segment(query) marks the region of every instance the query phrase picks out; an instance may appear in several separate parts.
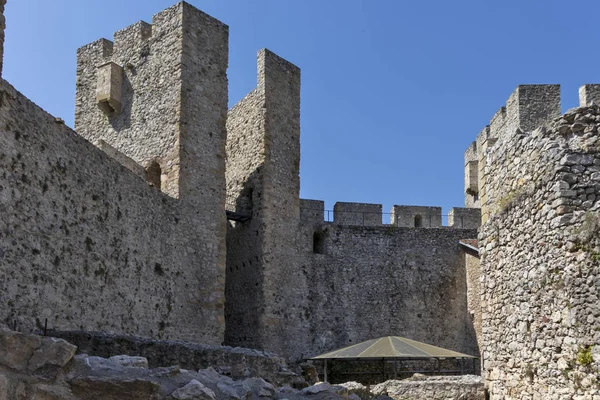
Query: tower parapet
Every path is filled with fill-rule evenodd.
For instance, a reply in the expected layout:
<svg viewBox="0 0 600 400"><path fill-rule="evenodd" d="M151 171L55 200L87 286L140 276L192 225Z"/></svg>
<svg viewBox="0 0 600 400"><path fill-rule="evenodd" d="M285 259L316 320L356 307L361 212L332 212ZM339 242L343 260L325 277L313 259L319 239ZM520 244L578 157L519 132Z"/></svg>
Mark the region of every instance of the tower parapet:
<svg viewBox="0 0 600 400"><path fill-rule="evenodd" d="M473 143L465 154L465 206L470 207L482 207L482 223L489 218L489 205L494 194L490 192L486 179L488 159L487 155L490 149L495 146L496 142L508 140L515 135L530 132L560 115L561 108L560 85L519 85L513 92L508 99L505 106L501 107L492 118L489 125L484 128L477 137L474 149L477 154L477 160L473 155ZM588 90L584 90L584 97L593 97L593 87ZM478 183L476 188L474 184L475 178ZM477 178L474 177L476 171Z"/></svg>
<svg viewBox="0 0 600 400"><path fill-rule="evenodd" d="M506 106L506 120L505 131L499 137L506 135L513 135L519 129L524 132L529 132L533 130L554 118L559 116L561 112L561 106L560 85L519 85L513 92L507 101Z"/></svg>

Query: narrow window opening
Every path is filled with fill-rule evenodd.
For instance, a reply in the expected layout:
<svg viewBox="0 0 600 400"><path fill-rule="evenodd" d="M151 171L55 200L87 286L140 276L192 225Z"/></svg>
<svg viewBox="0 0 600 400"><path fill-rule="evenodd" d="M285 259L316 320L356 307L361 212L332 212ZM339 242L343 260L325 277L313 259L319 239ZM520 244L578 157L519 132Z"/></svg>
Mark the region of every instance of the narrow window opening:
<svg viewBox="0 0 600 400"><path fill-rule="evenodd" d="M318 254L325 254L325 236L324 232L320 231L318 231L313 233L313 253Z"/></svg>
<svg viewBox="0 0 600 400"><path fill-rule="evenodd" d="M415 215L414 220L414 227L422 227L422 216L420 215Z"/></svg>
<svg viewBox="0 0 600 400"><path fill-rule="evenodd" d="M161 177L162 173L160 165L155 161L154 161L147 167L146 172L146 177L147 181L156 187L160 190L161 188Z"/></svg>

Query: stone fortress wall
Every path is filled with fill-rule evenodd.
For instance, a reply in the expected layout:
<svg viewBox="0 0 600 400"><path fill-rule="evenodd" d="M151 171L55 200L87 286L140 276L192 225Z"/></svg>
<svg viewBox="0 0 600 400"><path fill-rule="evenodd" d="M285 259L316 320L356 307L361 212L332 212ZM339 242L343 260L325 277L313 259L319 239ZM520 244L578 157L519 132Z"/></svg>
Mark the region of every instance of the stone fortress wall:
<svg viewBox="0 0 600 400"><path fill-rule="evenodd" d="M600 142L598 134L600 119L598 85L585 85L580 90L580 107L561 115L560 102L560 89L558 85L520 85L466 153L467 171L478 171L478 186L467 192L467 204L477 192L486 223L480 228L481 268L482 348L485 379L492 399L588 399L597 398L599 393L600 341L600 313L598 293L600 274ZM479 164L476 169L468 168L470 164Z"/></svg>
<svg viewBox="0 0 600 400"><path fill-rule="evenodd" d="M476 237L476 229L479 225L479 210L460 208L451 210L452 227L442 227L442 208L394 206L390 225L382 225L382 206L377 204L335 203L332 223L325 223L323 201L299 199L299 99L300 77L298 68L266 50L258 54L258 86L229 111L227 150L227 205L233 205L237 213L252 216L248 221L230 223L227 235L226 326L225 344L261 347L296 360L371 338L390 334L405 335L472 354L479 353L466 302L466 282L463 252L458 243L459 239ZM417 216L421 218L419 224L414 224Z"/></svg>
<svg viewBox="0 0 600 400"><path fill-rule="evenodd" d="M310 283L305 304L307 338L305 346L317 354L333 349L358 343L366 338L396 335L412 338L473 355L479 355L478 338L473 326L472 308L467 305L468 286L465 266L467 254L459 244L460 239L477 237L480 209L452 208L449 217L450 226L442 226L442 212L440 207L392 206L389 225L382 223L382 205L361 203L335 203L332 222L323 221L324 205L322 201L302 199L298 247L305 255L300 263Z"/></svg>
<svg viewBox="0 0 600 400"><path fill-rule="evenodd" d="M460 239L477 236L476 229L465 229L448 227L422 228L397 227L393 225L365 226L318 222L304 220L300 227L299 248L305 255L301 261L301 267L310 282L304 306L306 337L305 348L311 349L315 354L361 342L367 338L395 335L412 338L473 355L479 355L476 337L467 307L465 264L465 255L459 244Z"/></svg>
<svg viewBox="0 0 600 400"><path fill-rule="evenodd" d="M227 291L227 310L234 310L243 316L253 315L253 310L270 303L285 310L276 325L263 324L264 337L257 333L256 326L237 319L235 315L226 313L227 328L236 327L237 340L226 334L226 344L241 345L249 338L260 339L254 344L260 348L266 348L294 360L313 356L329 350L357 343L366 339L394 334L422 340L469 354L479 355L476 336L467 304L467 291L465 271L465 255L458 240L478 235L475 226L469 228L436 226L431 228L400 227L390 224L383 224L381 212L373 212L364 226L362 214L367 210L381 210L381 205L354 203L337 203L332 222L324 222L324 205L322 201L301 199L300 204L300 219L296 226L294 254L286 260L290 268L285 278L280 280L280 289L291 295L265 296L258 298L243 297ZM230 290L243 292L246 287L261 287L263 278L261 266L255 267L253 259L237 259L228 255L227 285ZM228 233L228 254L235 249L237 237ZM274 341L265 341L265 337L277 337L284 343L277 348ZM248 225L240 224L234 229L247 229ZM269 249L271 255L280 249Z"/></svg>
<svg viewBox="0 0 600 400"><path fill-rule="evenodd" d="M78 58L76 133L30 102L5 81L1 81L0 205L4 218L0 218L0 283L1 319L24 330L43 326L47 318L49 328L98 330L155 337L195 340L211 344L221 344L224 330L225 203L224 158L227 93L227 27L183 2L156 15L152 26L141 22L116 34L114 44L104 39L79 49ZM121 109L105 115L97 103L97 82L106 62L117 62L124 68L112 68L113 80L122 80ZM148 160L163 166L162 191L117 162L132 158L142 166ZM116 161L84 139L107 141L121 156ZM195 73L193 79L183 75Z"/></svg>
<svg viewBox="0 0 600 400"><path fill-rule="evenodd" d="M402 335L474 355L479 351L467 300L466 256L458 240L475 237L479 221L479 209L453 208L449 227L441 227L441 209L433 207L394 206L390 224L382 224L381 204L336 203L333 222L324 222L323 202L299 198L300 122L300 69L266 49L258 53L258 86L231 109L227 111L227 26L182 2L156 15L151 24L140 22L116 33L113 42L101 39L78 50L75 132L30 102L6 82L1 81L0 211L9 217L0 221L0 300L9 306L1 309L0 319L24 332L39 329L47 322L50 329L95 331L250 347L273 351L293 361L324 351L387 334ZM226 208L232 220L226 222Z"/></svg>

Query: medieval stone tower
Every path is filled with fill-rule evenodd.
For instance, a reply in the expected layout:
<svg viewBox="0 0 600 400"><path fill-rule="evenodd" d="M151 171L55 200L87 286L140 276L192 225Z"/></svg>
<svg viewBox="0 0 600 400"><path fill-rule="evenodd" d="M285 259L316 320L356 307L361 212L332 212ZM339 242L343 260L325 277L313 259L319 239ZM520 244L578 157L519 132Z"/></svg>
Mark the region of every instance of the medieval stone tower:
<svg viewBox="0 0 600 400"><path fill-rule="evenodd" d="M465 153L467 205L480 205L484 222L479 231L481 262L481 314L484 375L492 399L551 399L594 398L598 396L599 334L600 220L600 152L598 130L600 124L599 85L585 85L580 88L580 106L561 115L560 87L556 85L523 85L518 87Z"/></svg>
<svg viewBox="0 0 600 400"><path fill-rule="evenodd" d="M228 204L236 211L251 216L247 222L233 222L228 231L226 306L227 327L225 343L263 347L280 350L292 346L284 331L300 332L295 316L302 314L301 301L293 295L304 288L303 275L298 267L295 228L299 222L300 101L300 69L266 49L258 53L258 86L229 111L227 125L227 166L226 171ZM291 291L288 282L291 277L298 289Z"/></svg>

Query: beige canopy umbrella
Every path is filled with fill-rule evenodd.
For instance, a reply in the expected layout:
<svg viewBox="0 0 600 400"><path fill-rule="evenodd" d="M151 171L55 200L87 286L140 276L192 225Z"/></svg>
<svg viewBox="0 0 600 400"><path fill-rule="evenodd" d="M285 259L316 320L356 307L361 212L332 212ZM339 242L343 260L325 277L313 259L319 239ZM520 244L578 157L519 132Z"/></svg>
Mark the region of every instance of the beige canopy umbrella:
<svg viewBox="0 0 600 400"><path fill-rule="evenodd" d="M472 356L405 338L397 336L388 336L376 339L373 339L350 346L329 352L312 358L313 360L334 359L361 359L370 358L374 359L387 358L404 358L419 359L442 358L478 358Z"/></svg>
<svg viewBox="0 0 600 400"><path fill-rule="evenodd" d="M397 336L388 336L376 339L373 339L336 350L312 358L309 360L323 360L325 363L325 382L327 379L327 360L373 360L377 359L402 360L447 359L445 358L464 359L476 359L476 357L409 339Z"/></svg>

